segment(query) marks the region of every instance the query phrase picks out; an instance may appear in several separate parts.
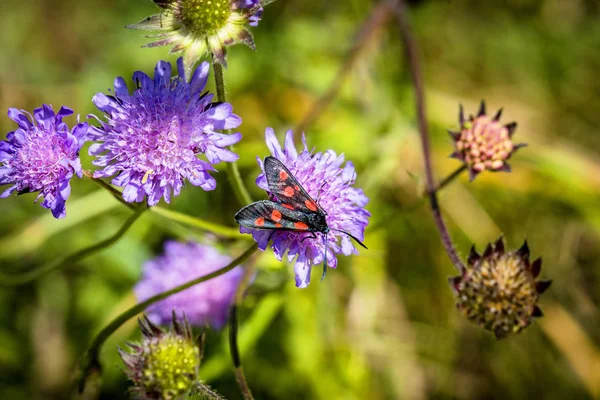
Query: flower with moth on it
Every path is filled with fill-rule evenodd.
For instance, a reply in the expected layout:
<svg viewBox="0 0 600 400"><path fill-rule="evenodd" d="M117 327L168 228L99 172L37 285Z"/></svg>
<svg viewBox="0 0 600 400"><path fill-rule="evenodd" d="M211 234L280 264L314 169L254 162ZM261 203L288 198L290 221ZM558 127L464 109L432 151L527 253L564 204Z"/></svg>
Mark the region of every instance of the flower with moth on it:
<svg viewBox="0 0 600 400"><path fill-rule="evenodd" d="M266 141L272 155L263 161L258 157L258 162L263 172L256 180L257 185L268 192L271 199L254 203L240 210L236 215L242 233L251 233L261 250L265 250L271 240L275 257L281 261L286 251L289 263L296 259L294 265L297 286L303 288L309 284L312 266L324 263L323 277L327 266L337 268L337 254L358 254L351 237L361 244L370 214L364 207L369 202L363 191L353 186L356 176L354 165L349 161L342 167L344 155L338 156L332 149L320 154L308 150L304 134L302 138L304 148L299 154L295 146L292 131L287 132L283 150L271 128L266 129Z"/></svg>
<svg viewBox="0 0 600 400"><path fill-rule="evenodd" d="M64 218L66 214L65 204L71 192L70 179L75 175L82 177L82 170L79 154L80 149L87 139L89 126L87 122L78 123L72 130L61 119L74 113L72 110L63 106L56 114L50 105L45 104L34 110L33 116L23 110L9 109L8 116L18 124L18 129L7 134L6 141L0 141L0 186L9 184L13 185L0 194L0 198L4 198L15 192L22 194L32 192L39 192L36 201L44 196L41 206L50 210L55 218Z"/></svg>
<svg viewBox="0 0 600 400"><path fill-rule="evenodd" d="M208 79L209 63L200 64L188 82L183 67L183 61L179 57L178 64L179 75L172 80L170 62L158 61L153 80L141 71L132 74L137 87L130 95L124 79L120 77L115 80L115 95L96 94L93 99L94 104L106 114L107 122L100 121L102 127L93 129L90 135L91 140L98 142L90 147L89 154L97 157L93 164L103 168L94 172L94 178L105 178L118 175L111 180L112 185L123 187L123 199L128 202L142 202L147 195L147 206L156 205L162 197L168 204L172 196L179 195L186 179L193 185L209 190L215 189L216 181L209 173L216 170L212 165L222 161L231 162L238 160L238 156L225 148L241 140L241 133L223 134L218 131L236 128L241 124L241 118L234 114L230 103L213 103L213 94L203 93ZM196 157L203 153L209 162Z"/></svg>
<svg viewBox="0 0 600 400"><path fill-rule="evenodd" d="M171 289L192 279L209 274L229 264L233 259L218 252L214 247L193 242L187 243L169 241L164 244L164 254L152 260L146 262L143 267L143 276L134 288L137 299L141 302L155 295ZM222 328L227 322L229 308L232 303L235 292L240 283L243 276L243 269L239 265L230 271L207 281L194 286L158 302L148 308L147 313L150 319L159 324L169 323L172 310L179 312L185 312L191 324L195 326L209 325L216 329Z"/></svg>
<svg viewBox="0 0 600 400"><path fill-rule="evenodd" d="M503 125L499 122L502 112L501 108L491 119L486 113L485 103L482 99L479 111L475 118L472 114L466 122L463 109L460 105L459 116L460 132L447 130L455 143L455 150L450 156L462 161L468 169L471 181L480 173L486 170L494 172L504 171L508 172L512 171L508 162L514 152L527 144L514 144L512 138L517 126L516 121Z"/></svg>
<svg viewBox="0 0 600 400"><path fill-rule="evenodd" d="M546 291L551 284L551 280L536 280L541 270L541 257L530 263L530 252L526 241L519 250L512 252L506 252L502 236L493 244L489 243L482 255L478 254L473 246L467 260L467 267L460 276L450 278L449 281L456 295L457 307L468 320L494 333L497 338L503 338L509 335L518 333L531 324L534 317L541 317L543 314L537 303L542 293Z"/></svg>
<svg viewBox="0 0 600 400"><path fill-rule="evenodd" d="M127 27L133 29L160 32L154 36L157 40L143 47L172 46L171 53L184 52L185 67L190 69L206 52L210 52L219 63L226 67L225 51L226 47L242 42L255 51L253 36L246 26L257 26L262 16L263 10L260 0L153 0L163 11Z"/></svg>

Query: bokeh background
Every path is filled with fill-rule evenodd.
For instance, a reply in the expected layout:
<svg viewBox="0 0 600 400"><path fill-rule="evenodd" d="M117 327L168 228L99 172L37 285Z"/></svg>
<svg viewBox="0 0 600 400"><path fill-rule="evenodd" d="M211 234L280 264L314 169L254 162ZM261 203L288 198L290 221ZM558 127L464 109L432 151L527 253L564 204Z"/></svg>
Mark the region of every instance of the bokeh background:
<svg viewBox="0 0 600 400"><path fill-rule="evenodd" d="M373 217L365 241L370 250L342 261L321 284L315 276L307 290L294 288L292 266L276 261L269 251L257 259L259 274L243 305L240 343L248 381L257 399L600 399L600 4L597 0L409 1L411 19L422 55L436 175L441 178L458 167L458 162L447 157L452 147L445 129L456 128L458 103L474 114L480 99L485 98L491 111L504 106L504 120L519 122L515 139L530 144L513 157L513 174L483 174L470 184L465 175L440 194L442 208L458 248L465 255L473 242L480 248L504 232L509 248L519 247L526 236L534 257L544 256L542 276L555 282L540 302L546 316L517 336L500 341L464 320L455 309L446 278L455 273L443 250L428 209L420 199L423 176L412 89L395 21L390 18L369 36L331 105L306 130L308 146L344 152L360 172L357 184L365 189ZM135 301L132 290L145 260L161 253L164 240L203 237L202 233L147 214L111 248L21 287L0 287L0 392L3 399L62 399L75 362L100 328ZM0 110L12 107L31 110L43 103L69 106L82 116L96 111L90 97L111 87L115 75L130 78L135 69L151 73L158 59L176 60L164 48L140 49L149 40L123 27L156 12L150 0L3 0L0 4ZM273 126L281 137L288 128L296 127L335 79L360 27L377 2L369 0L280 0L267 7L263 20L254 30L257 52L241 46L230 49L226 74L228 98L242 119L244 140L237 147L242 175L256 200L264 196L253 183L258 172L255 157L269 154L264 143L264 127ZM28 270L107 237L118 229L130 211L90 181L76 180L67 208L67 219L55 221L47 210L33 204L34 194L0 200L0 268L7 273ZM217 175L218 190L208 193L190 185L168 208L233 227L238 206L224 172ZM210 332L201 377L227 398L240 399L230 364L225 332ZM101 354L105 368L100 398L126 398L127 383L115 347L140 335L133 320L108 340ZM225 241L218 243L224 252L239 254L240 245ZM0 136L15 128L7 116L0 118ZM91 158L83 151L83 165L91 169Z"/></svg>

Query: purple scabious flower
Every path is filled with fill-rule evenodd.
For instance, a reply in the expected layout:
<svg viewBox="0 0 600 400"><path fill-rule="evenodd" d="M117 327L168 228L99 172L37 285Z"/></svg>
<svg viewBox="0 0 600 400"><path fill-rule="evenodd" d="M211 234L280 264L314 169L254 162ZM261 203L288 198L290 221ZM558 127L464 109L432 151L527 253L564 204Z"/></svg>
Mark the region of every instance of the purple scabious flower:
<svg viewBox="0 0 600 400"><path fill-rule="evenodd" d="M18 124L18 129L7 134L6 141L0 141L0 185L12 185L1 194L0 198L5 198L15 191L19 194L34 192L39 192L36 201L40 198L45 197L41 205L50 210L55 218L64 218L66 214L65 204L70 194L70 180L74 174L82 178L82 169L79 156L79 152L86 139L88 128L87 122L79 123L70 130L66 123L62 122L63 117L73 114L72 110L63 106L56 114L51 106L43 104L41 108L35 108L33 116L23 110L9 109L8 116Z"/></svg>
<svg viewBox="0 0 600 400"><path fill-rule="evenodd" d="M143 301L159 293L173 288L190 280L213 272L227 265L233 260L229 257L221 254L213 247L196 243L182 243L174 241L167 241L164 247L164 254L143 264L143 276L134 289L136 295L139 301ZM243 269L238 266L232 270L211 280L201 283L154 304L148 308L147 313L150 319L156 323L166 324L171 320L173 309L178 313L184 312L192 325L198 326L208 324L217 329L222 328L227 322L229 308L232 303L235 292L243 276Z"/></svg>
<svg viewBox="0 0 600 400"><path fill-rule="evenodd" d="M213 95L204 91L208 77L209 64L205 62L199 65L188 82L185 75L181 57L178 61L179 76L171 80L171 64L160 60L155 69L154 80L139 70L132 75L138 88L130 95L123 77L115 78L115 95L96 94L93 99L94 104L106 114L107 123L100 121L102 128L94 128L90 135L91 139L98 142L90 147L89 153L97 157L92 164L104 168L94 172L95 179L115 176L110 183L123 188L123 198L128 202L142 202L147 195L147 206L156 205L162 197L168 204L172 194L178 197L186 179L192 184L207 190L215 189L216 181L209 173L216 170L212 165L222 161L231 162L237 160L238 156L225 148L241 140L241 133L223 134L217 131L239 127L242 119L232 113L232 106L228 103L212 103ZM196 157L203 153L209 162Z"/></svg>
<svg viewBox="0 0 600 400"><path fill-rule="evenodd" d="M363 208L369 201L362 189L353 187L356 176L354 165L349 160L344 166L344 155L338 155L332 150L316 153L308 150L304 134L302 138L304 148L299 154L295 146L291 129L286 134L284 148L282 149L272 129L268 127L265 132L267 145L272 155L284 164L312 198L317 200L322 209L327 212L326 221L329 228L347 231L362 242L370 213ZM282 260L286 250L289 263L296 259L294 266L296 286L302 288L309 284L312 266L322 263L326 254L328 267L337 268L337 254L349 255L359 253L348 235L333 231L328 232L326 246L321 233L316 233L316 238L311 238L312 233L287 231L259 230L240 227L241 233L251 233L261 250L265 250L271 240L274 253L278 260ZM262 159L256 158L263 172L258 177L255 182L259 187L269 192ZM278 201L278 199L271 195L271 200Z"/></svg>

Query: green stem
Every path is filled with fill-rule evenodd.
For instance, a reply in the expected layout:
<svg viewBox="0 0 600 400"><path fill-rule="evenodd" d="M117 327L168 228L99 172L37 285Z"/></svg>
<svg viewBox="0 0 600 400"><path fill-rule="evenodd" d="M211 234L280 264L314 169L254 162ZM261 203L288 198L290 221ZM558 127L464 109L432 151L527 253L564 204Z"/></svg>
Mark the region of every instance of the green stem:
<svg viewBox="0 0 600 400"><path fill-rule="evenodd" d="M170 296L196 285L214 278L226 273L247 260L258 248L256 244L253 244L241 255L226 266L211 273L189 281L170 290L158 294L130 308L119 315L100 331L80 360L75 377L75 381L81 394L85 386L87 377L95 370L99 371L101 367L99 359L99 352L104 342L122 325L127 321L145 310L149 306Z"/></svg>
<svg viewBox="0 0 600 400"><path fill-rule="evenodd" d="M229 162L227 165L227 170L230 181L236 197L242 206L252 203L252 200L244 184L240 174L237 162ZM215 59L213 62L213 68L218 102L226 102L225 87L223 73L223 67ZM229 149L234 152L234 146L230 146Z"/></svg>
<svg viewBox="0 0 600 400"><path fill-rule="evenodd" d="M256 270L256 263L252 263L247 266L242 279L236 291L233 304L230 310L229 323L229 339L230 351L236 377L236 380L245 400L253 400L253 397L245 376L242 365L238 345L238 310L241 306L247 288Z"/></svg>
<svg viewBox="0 0 600 400"><path fill-rule="evenodd" d="M118 241L129 229L145 210L143 207L139 207L135 211L125 222L119 230L110 237L100 242L80 250L61 259L52 261L37 269L18 275L11 276L11 275L0 274L0 285L14 286L28 283L38 278L47 273L65 266L73 264L88 256L106 248Z"/></svg>
<svg viewBox="0 0 600 400"><path fill-rule="evenodd" d="M467 170L467 166L464 164L456 170L437 184L437 185L434 189L435 192L438 192L453 181L456 178L466 170Z"/></svg>
<svg viewBox="0 0 600 400"><path fill-rule="evenodd" d="M214 233L219 236L227 238L240 239L248 240L252 238L247 235L242 235L238 229L232 228L209 222L203 220L183 213L154 206L148 209L153 213L174 221L190 226ZM107 183L100 179L93 178L90 172L85 171L84 174L94 182L111 193L118 201L131 208L135 208L135 205L126 202L122 197L122 193L118 190Z"/></svg>
<svg viewBox="0 0 600 400"><path fill-rule="evenodd" d="M238 229L224 226L199 219L185 214L154 206L149 211L173 221L179 222L186 225L195 227L215 234L222 237L236 239L251 240L252 236L241 234Z"/></svg>

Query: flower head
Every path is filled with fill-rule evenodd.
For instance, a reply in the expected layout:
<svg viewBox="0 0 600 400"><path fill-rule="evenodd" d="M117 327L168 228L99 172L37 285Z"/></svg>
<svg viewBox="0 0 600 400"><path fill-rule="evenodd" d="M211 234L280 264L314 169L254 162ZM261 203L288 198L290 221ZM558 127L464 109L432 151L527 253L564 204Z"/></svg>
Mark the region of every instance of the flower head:
<svg viewBox="0 0 600 400"><path fill-rule="evenodd" d="M51 106L44 104L41 108L35 108L33 118L29 113L12 108L8 112L8 116L18 124L18 129L7 134L6 141L0 141L0 185L13 185L0 194L0 198L5 198L15 191L19 194L34 192L39 192L36 202L40 197L45 197L41 205L50 210L55 218L62 218L66 216L65 203L70 194L70 180L74 174L82 177L82 169L79 157L79 152L86 139L88 128L87 122L79 123L72 130L61 120L67 116L73 114L72 110L64 106L55 114Z"/></svg>
<svg viewBox="0 0 600 400"><path fill-rule="evenodd" d="M124 79L120 77L115 80L115 95L98 94L92 99L95 105L106 114L107 122L101 122L101 128L95 128L90 136L92 140L100 142L90 146L89 153L98 157L93 164L104 168L94 172L94 178L103 178L118 175L111 181L114 185L123 187L123 198L129 202L142 202L147 195L148 206L156 205L163 196L168 204L172 195L179 195L185 180L206 190L214 190L216 182L209 172L216 170L210 165L225 161L231 162L238 159L237 155L225 148L241 140L241 134L220 134L219 130L236 128L242 120L232 112L232 106L228 103L212 103L213 95L203 92L208 78L209 65L205 62L198 66L189 82L185 77L181 57L178 61L179 76L171 80L171 63L160 61L156 66L154 79L139 71L132 76L138 88L130 95ZM198 159L198 154L205 154L208 162Z"/></svg>
<svg viewBox="0 0 600 400"><path fill-rule="evenodd" d="M451 156L464 162L468 169L472 180L480 173L486 170L494 172L499 171L510 172L511 168L507 161L518 148L526 146L525 144L513 144L512 138L517 126L516 122L503 125L499 122L502 112L502 108L491 118L486 115L485 101L482 101L477 117L470 116L469 121L465 121L464 113L461 105L459 115L460 132L448 131L455 143L456 150Z"/></svg>
<svg viewBox="0 0 600 400"><path fill-rule="evenodd" d="M170 241L165 244L164 255L146 262L143 268L143 275L134 290L139 301L143 301L154 295L173 288L190 280L210 273L227 265L232 261L230 257L221 254L211 246L194 243L182 243ZM227 321L229 308L233 300L234 295L243 275L243 270L239 266L226 273L210 280L199 284L167 298L149 307L147 312L150 319L162 325L169 322L172 310L185 312L192 325L199 326L208 324L217 329L223 327Z"/></svg>
<svg viewBox="0 0 600 400"><path fill-rule="evenodd" d="M138 320L143 337L142 342L129 344L131 353L119 349L119 353L126 367L125 372L135 385L132 391L136 398L169 400L181 398L195 388L198 377L198 371L201 358L201 349L194 342L191 329L185 316L183 323L179 323L173 311L172 320L172 330L166 331L155 325L146 316Z"/></svg>
<svg viewBox="0 0 600 400"><path fill-rule="evenodd" d="M479 255L473 247L467 261L468 266L461 276L454 277L449 279L456 296L458 310L472 322L494 333L497 338L501 338L518 333L531 324L533 317L539 317L543 315L537 304L540 296L551 284L550 280L535 281L541 270L541 257L530 263L529 258L529 249L526 241L519 250L506 253L503 240L501 236L494 244L489 244L484 251L483 255Z"/></svg>
<svg viewBox="0 0 600 400"><path fill-rule="evenodd" d="M184 52L186 68L191 68L208 50L217 61L226 67L225 52L225 47L240 43L244 43L254 51L255 47L252 35L245 25L256 26L261 19L263 10L259 0L154 0L155 4L162 8L162 12L156 14L128 27L134 29L161 32L156 36L158 40L148 44L144 47L152 47L168 45L172 47L171 53Z"/></svg>
<svg viewBox="0 0 600 400"><path fill-rule="evenodd" d="M294 143L292 130L287 132L283 150L272 129L268 128L266 132L266 141L272 155L284 164L311 197L318 201L319 206L326 212L326 224L331 229L326 236L326 242L322 233L315 233L273 230L259 230L240 227L241 233L251 233L261 250L265 250L271 240L273 250L277 259L281 260L287 250L287 257L290 262L296 257L295 265L296 286L305 287L309 284L312 266L323 263L327 256L327 266L337 268L337 254L358 254L354 244L348 235L339 231L345 231L360 240L364 240L364 233L370 213L363 208L369 201L361 189L353 187L356 176L354 165L349 160L344 166L344 155L338 156L332 149L320 154L308 150L304 135L302 139L305 148L298 154ZM259 187L269 192L267 181L265 177L263 160L257 159L263 173L255 180ZM271 200L280 201L271 193Z"/></svg>

